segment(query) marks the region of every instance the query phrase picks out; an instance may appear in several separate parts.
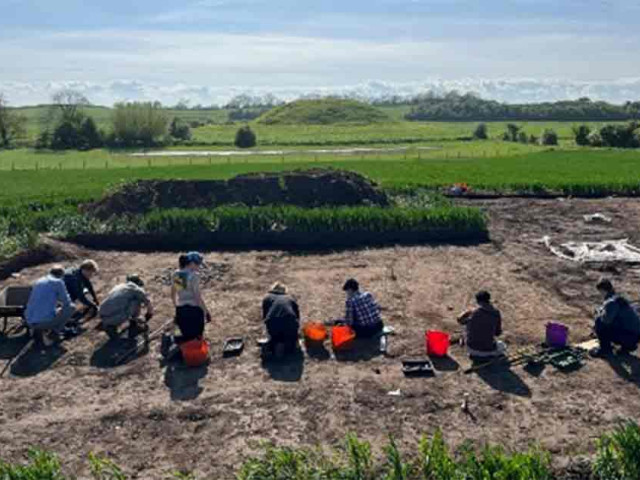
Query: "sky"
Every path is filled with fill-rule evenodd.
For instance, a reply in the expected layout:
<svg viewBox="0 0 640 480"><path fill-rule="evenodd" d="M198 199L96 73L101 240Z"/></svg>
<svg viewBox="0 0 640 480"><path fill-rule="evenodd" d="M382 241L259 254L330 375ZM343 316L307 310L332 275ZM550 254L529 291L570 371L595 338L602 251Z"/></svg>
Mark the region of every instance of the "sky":
<svg viewBox="0 0 640 480"><path fill-rule="evenodd" d="M636 0L289 0L0 0L0 90L12 105L46 103L54 92L66 87L82 91L93 103L106 105L125 100L159 100L169 105L186 99L191 105L221 103L242 92L257 95L271 92L286 100L305 94L347 94L378 98L393 94L410 95L428 90L474 92L485 98L523 102L585 97L620 102L640 99L640 2Z"/></svg>

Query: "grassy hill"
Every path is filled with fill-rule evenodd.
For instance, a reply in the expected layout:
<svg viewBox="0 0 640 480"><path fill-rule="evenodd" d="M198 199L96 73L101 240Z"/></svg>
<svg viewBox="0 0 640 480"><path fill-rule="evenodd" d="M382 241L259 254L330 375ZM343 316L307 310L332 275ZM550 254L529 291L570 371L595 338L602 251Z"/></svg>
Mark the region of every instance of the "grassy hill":
<svg viewBox="0 0 640 480"><path fill-rule="evenodd" d="M309 124L334 124L343 123L368 124L389 121L390 117L380 110L367 104L353 100L335 99L329 98L316 100L298 100L273 109L261 116L257 121L258 123L274 125Z"/></svg>

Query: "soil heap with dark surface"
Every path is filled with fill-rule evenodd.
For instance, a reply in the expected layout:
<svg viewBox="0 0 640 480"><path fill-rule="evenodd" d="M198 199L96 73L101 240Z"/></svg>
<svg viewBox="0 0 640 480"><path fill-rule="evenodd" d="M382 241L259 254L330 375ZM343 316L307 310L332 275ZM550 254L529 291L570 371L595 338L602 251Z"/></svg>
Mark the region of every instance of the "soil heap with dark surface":
<svg viewBox="0 0 640 480"><path fill-rule="evenodd" d="M140 180L124 186L95 203L83 206L83 210L99 218L105 219L115 215L130 214L142 214L155 209L182 208L210 208L222 205L239 204L250 206L277 205L293 205L303 207L377 205L382 206L388 205L388 198L373 182L358 174L351 172L327 169L268 173L255 173L238 176L228 180Z"/></svg>

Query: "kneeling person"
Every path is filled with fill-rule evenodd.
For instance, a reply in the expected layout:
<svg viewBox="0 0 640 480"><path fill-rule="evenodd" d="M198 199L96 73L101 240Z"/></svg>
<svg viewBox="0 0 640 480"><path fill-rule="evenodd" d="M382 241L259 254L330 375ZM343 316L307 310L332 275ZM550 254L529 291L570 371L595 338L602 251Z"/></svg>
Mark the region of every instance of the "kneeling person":
<svg viewBox="0 0 640 480"><path fill-rule="evenodd" d="M504 354L506 350L506 345L502 342L495 339L502 334L502 320L500 311L493 306L490 293L486 291L480 291L476 295L477 308L466 312L458 318L458 322L462 325L466 326L466 341L468 352L470 357L496 357Z"/></svg>
<svg viewBox="0 0 640 480"><path fill-rule="evenodd" d="M361 292L359 284L356 279L350 279L344 284L343 289L347 295L346 304L345 320L347 324L353 328L358 338L371 338L382 333L384 328L384 324L381 317L381 308L373 296L370 292Z"/></svg>
<svg viewBox="0 0 640 480"><path fill-rule="evenodd" d="M139 319L143 305L146 309L145 321L147 321L153 317L153 306L144 289L144 283L140 277L136 275L128 275L125 283L121 284L112 289L108 296L100 306L99 313L103 330L108 334L110 338L116 338L118 335L118 327L125 322L129 320L129 337L132 338L140 332L147 328L145 323L141 324Z"/></svg>
<svg viewBox="0 0 640 480"><path fill-rule="evenodd" d="M27 303L25 315L27 324L34 332L35 339L38 344L43 345L42 331L50 331L54 340L60 340L60 334L64 333L65 328L70 321L75 310L63 280L64 270L60 265L51 269L48 275L40 279L34 284Z"/></svg>
<svg viewBox="0 0 640 480"><path fill-rule="evenodd" d="M640 318L629 302L624 296L617 294L610 280L606 279L601 279L596 286L598 290L604 297L604 301L597 313L594 329L599 341L600 346L590 352L592 356L606 356L612 353L612 344L620 345L622 354L636 350L640 341Z"/></svg>
<svg viewBox="0 0 640 480"><path fill-rule="evenodd" d="M298 303L292 296L287 294L287 287L280 283L276 283L271 288L267 295L263 300L262 304L263 318L269 337L269 349L276 352L278 345L282 345L287 353L294 352L298 346L298 334L300 323L300 315Z"/></svg>

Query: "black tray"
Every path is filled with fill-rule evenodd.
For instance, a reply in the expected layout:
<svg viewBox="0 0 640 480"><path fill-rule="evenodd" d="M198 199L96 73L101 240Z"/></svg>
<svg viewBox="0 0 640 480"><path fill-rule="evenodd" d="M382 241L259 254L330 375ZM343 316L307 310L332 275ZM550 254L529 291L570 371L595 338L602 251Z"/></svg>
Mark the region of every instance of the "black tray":
<svg viewBox="0 0 640 480"><path fill-rule="evenodd" d="M237 356L241 354L244 349L244 339L237 337L239 338L230 338L225 341L223 349L223 356L226 357Z"/></svg>
<svg viewBox="0 0 640 480"><path fill-rule="evenodd" d="M402 370L405 376L415 377L434 376L434 369L432 364L430 360L406 360L402 362Z"/></svg>

